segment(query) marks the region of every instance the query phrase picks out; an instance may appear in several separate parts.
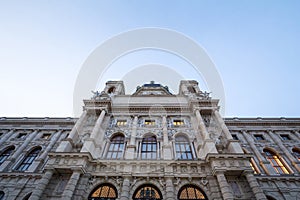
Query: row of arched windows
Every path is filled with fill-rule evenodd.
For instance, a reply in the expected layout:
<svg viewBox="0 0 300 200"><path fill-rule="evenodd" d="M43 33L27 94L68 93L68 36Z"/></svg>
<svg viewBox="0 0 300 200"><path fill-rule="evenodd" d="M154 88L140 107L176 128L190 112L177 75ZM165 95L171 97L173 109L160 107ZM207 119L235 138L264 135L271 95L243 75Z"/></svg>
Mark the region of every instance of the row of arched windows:
<svg viewBox="0 0 300 200"><path fill-rule="evenodd" d="M141 159L157 159L158 157L158 143L156 137L152 135L148 135L150 136L146 136L142 139L141 146L140 155L141 153ZM175 148L176 159L189 160L193 159L194 158L192 149L189 140L185 137L181 135L176 137L175 138L175 144L174 148ZM118 159L122 158L125 146L125 139L124 135L120 134L117 134L111 138L109 146L107 151L106 158L111 159Z"/></svg>
<svg viewBox="0 0 300 200"><path fill-rule="evenodd" d="M114 200L118 198L118 194L117 190L112 184L107 183L103 184L102 184L96 188L92 191L88 198L88 200ZM133 195L132 199L135 200L162 200L163 198L161 191L155 186L151 184L146 184L137 188ZM182 187L181 188L178 193L177 198L179 200L203 200L207 199L207 198L204 192L198 187L194 185L190 184L189 184Z"/></svg>
<svg viewBox="0 0 300 200"><path fill-rule="evenodd" d="M20 171L26 171L30 167L33 162L37 157L41 151L43 149L39 146L34 148L25 155L21 161L15 168L15 170ZM14 153L15 147L13 146L9 146L2 151L0 155L0 165L2 165L5 161L8 158Z"/></svg>
<svg viewBox="0 0 300 200"><path fill-rule="evenodd" d="M267 160L269 161L276 174L288 174L292 173L290 169L287 165L286 161L280 155L273 151L268 149L264 149L263 151ZM252 159L251 158L250 164L255 174L259 174L260 172L254 160ZM300 150L296 148L293 148L292 151L296 158L300 161Z"/></svg>

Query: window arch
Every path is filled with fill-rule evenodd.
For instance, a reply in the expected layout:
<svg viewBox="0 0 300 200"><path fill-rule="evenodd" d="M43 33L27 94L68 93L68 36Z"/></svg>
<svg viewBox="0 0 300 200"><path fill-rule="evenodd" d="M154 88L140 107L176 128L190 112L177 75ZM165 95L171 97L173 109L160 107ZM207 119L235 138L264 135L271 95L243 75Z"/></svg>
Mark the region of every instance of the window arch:
<svg viewBox="0 0 300 200"><path fill-rule="evenodd" d="M37 147L30 151L22 161L18 167L15 169L19 171L24 171L28 169L35 159L36 159L42 148L41 147Z"/></svg>
<svg viewBox="0 0 300 200"><path fill-rule="evenodd" d="M0 191L0 200L3 200L4 198L5 193L2 191Z"/></svg>
<svg viewBox="0 0 300 200"><path fill-rule="evenodd" d="M14 146L11 146L7 148L1 153L0 158L0 165L11 155L15 148Z"/></svg>
<svg viewBox="0 0 300 200"><path fill-rule="evenodd" d="M282 161L282 158L280 158L273 152L269 150L265 149L264 148L264 152L268 161L270 162L277 174L289 174L289 172L286 167L286 165L285 167Z"/></svg>
<svg viewBox="0 0 300 200"><path fill-rule="evenodd" d="M187 138L183 136L176 136L175 139L175 144L176 158L178 159L189 160L193 159L193 156L191 147Z"/></svg>
<svg viewBox="0 0 300 200"><path fill-rule="evenodd" d="M107 157L109 159L120 159L122 157L124 149L125 137L123 135L119 134L111 138L109 147L106 158Z"/></svg>
<svg viewBox="0 0 300 200"><path fill-rule="evenodd" d="M88 198L88 200L114 200L118 198L117 191L117 190L112 184L106 183L104 184L102 184L96 188L92 191Z"/></svg>
<svg viewBox="0 0 300 200"><path fill-rule="evenodd" d="M190 199L195 200L207 200L207 198L204 192L199 188L193 185L185 185L179 190L178 195L178 200L186 200Z"/></svg>
<svg viewBox="0 0 300 200"><path fill-rule="evenodd" d="M135 192L133 196L133 200L163 200L162 195L159 189L153 185L149 184L147 184L139 187Z"/></svg>
<svg viewBox="0 0 300 200"><path fill-rule="evenodd" d="M300 150L296 148L293 148L292 150L294 155L298 160L299 162L300 160Z"/></svg>
<svg viewBox="0 0 300 200"><path fill-rule="evenodd" d="M156 159L157 157L157 141L155 136L148 136L144 138L143 137L141 148L141 158L144 159Z"/></svg>

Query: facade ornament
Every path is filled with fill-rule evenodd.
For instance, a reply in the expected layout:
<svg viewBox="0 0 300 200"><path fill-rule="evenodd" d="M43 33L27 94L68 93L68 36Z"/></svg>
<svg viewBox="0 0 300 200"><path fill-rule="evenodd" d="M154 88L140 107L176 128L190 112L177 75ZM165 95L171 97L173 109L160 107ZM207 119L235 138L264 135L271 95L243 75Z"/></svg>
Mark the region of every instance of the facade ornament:
<svg viewBox="0 0 300 200"><path fill-rule="evenodd" d="M176 182L174 182L174 185L178 186L179 185L181 181L179 177L176 177Z"/></svg>
<svg viewBox="0 0 300 200"><path fill-rule="evenodd" d="M165 187L165 183L163 179L160 177L159 180L160 185L164 188Z"/></svg>
<svg viewBox="0 0 300 200"><path fill-rule="evenodd" d="M208 184L208 180L204 177L202 177L200 181L202 185L206 186Z"/></svg>

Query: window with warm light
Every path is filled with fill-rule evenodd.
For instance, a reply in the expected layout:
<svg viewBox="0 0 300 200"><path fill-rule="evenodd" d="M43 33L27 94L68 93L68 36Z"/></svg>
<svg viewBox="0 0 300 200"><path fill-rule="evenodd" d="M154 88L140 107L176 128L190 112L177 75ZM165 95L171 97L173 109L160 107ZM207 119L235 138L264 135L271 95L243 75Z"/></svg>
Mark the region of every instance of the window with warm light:
<svg viewBox="0 0 300 200"><path fill-rule="evenodd" d="M117 120L117 126L126 126L127 124L127 120Z"/></svg>
<svg viewBox="0 0 300 200"><path fill-rule="evenodd" d="M207 199L206 195L201 190L201 189L193 185L187 185L185 186L184 186L179 190L178 197L179 200L203 200Z"/></svg>
<svg viewBox="0 0 300 200"><path fill-rule="evenodd" d="M184 120L173 120L173 126L184 126Z"/></svg>
<svg viewBox="0 0 300 200"><path fill-rule="evenodd" d="M277 174L289 174L289 172L285 166L284 165L281 159L282 158L280 158L274 153L268 150L264 150L267 160L270 162Z"/></svg>
<svg viewBox="0 0 300 200"><path fill-rule="evenodd" d="M149 185L144 185L140 187L139 187L133 196L133 200L161 200L163 199L161 193L155 186Z"/></svg>
<svg viewBox="0 0 300 200"><path fill-rule="evenodd" d="M117 195L117 191L115 187L113 185L109 184L105 184L101 185L92 192L89 196L88 200L114 200L118 198Z"/></svg>
<svg viewBox="0 0 300 200"><path fill-rule="evenodd" d="M155 124L155 120L145 120L144 124L147 126L154 126Z"/></svg>
<svg viewBox="0 0 300 200"><path fill-rule="evenodd" d="M250 165L254 173L255 174L259 174L259 172L255 164L253 159L251 157L250 164Z"/></svg>

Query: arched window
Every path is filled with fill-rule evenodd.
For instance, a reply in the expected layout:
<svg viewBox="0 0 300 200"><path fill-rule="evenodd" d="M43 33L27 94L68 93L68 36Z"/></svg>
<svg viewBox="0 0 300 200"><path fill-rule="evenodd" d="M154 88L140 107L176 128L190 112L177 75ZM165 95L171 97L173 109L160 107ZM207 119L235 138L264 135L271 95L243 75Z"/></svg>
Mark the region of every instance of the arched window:
<svg viewBox="0 0 300 200"><path fill-rule="evenodd" d="M40 152L41 151L41 147L36 147L38 148L35 148L28 154L27 155L22 161L20 165L15 169L19 171L23 171L27 170L36 158Z"/></svg>
<svg viewBox="0 0 300 200"><path fill-rule="evenodd" d="M124 143L125 139L123 135L118 135L116 136L115 136L111 139L109 147L107 154L107 158L110 159L118 159L122 157L124 149Z"/></svg>
<svg viewBox="0 0 300 200"><path fill-rule="evenodd" d="M179 191L178 196L178 200L190 200L188 199L197 200L206 200L207 198L205 194L201 190L201 189L193 185L185 185L187 186L183 186Z"/></svg>
<svg viewBox="0 0 300 200"><path fill-rule="evenodd" d="M118 198L117 191L115 187L113 185L106 183L101 185L95 189L94 188L93 192L89 195L88 200L116 200L114 199Z"/></svg>
<svg viewBox="0 0 300 200"><path fill-rule="evenodd" d="M162 200L162 195L158 188L152 185L147 184L140 187L136 190L133 196L133 200Z"/></svg>
<svg viewBox="0 0 300 200"><path fill-rule="evenodd" d="M295 157L300 161L300 150L299 150L295 148L292 149L294 150L292 150Z"/></svg>
<svg viewBox="0 0 300 200"><path fill-rule="evenodd" d="M280 158L274 153L273 152L266 149L264 151L267 159L271 164L278 175L279 174L289 174L289 172L284 165L281 159L282 158Z"/></svg>
<svg viewBox="0 0 300 200"><path fill-rule="evenodd" d="M156 159L157 157L157 141L155 136L150 136L143 138L142 142L141 153L141 158L144 159Z"/></svg>
<svg viewBox="0 0 300 200"><path fill-rule="evenodd" d="M3 200L4 198L5 193L2 191L0 191L0 200Z"/></svg>
<svg viewBox="0 0 300 200"><path fill-rule="evenodd" d="M192 151L188 140L186 137L182 136L178 136L175 138L175 142L176 158L178 159L182 159L189 160L193 159Z"/></svg>
<svg viewBox="0 0 300 200"><path fill-rule="evenodd" d="M1 153L0 158L0 165L11 155L15 148L14 146L11 146L9 147Z"/></svg>

